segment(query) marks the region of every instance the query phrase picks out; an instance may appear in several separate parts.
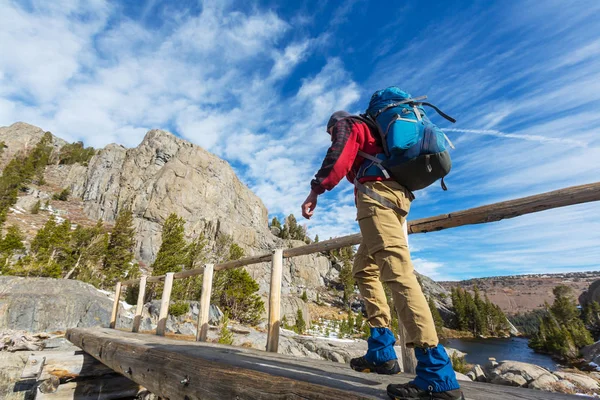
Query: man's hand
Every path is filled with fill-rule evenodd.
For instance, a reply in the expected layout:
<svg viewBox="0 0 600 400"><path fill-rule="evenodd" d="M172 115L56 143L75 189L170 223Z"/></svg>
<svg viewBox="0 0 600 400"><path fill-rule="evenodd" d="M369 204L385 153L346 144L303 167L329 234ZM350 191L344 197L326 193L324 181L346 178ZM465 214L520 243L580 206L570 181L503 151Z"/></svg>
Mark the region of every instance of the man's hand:
<svg viewBox="0 0 600 400"><path fill-rule="evenodd" d="M302 214L304 218L309 219L311 218L317 205L317 202L318 194L311 190L310 194L308 196L302 205Z"/></svg>

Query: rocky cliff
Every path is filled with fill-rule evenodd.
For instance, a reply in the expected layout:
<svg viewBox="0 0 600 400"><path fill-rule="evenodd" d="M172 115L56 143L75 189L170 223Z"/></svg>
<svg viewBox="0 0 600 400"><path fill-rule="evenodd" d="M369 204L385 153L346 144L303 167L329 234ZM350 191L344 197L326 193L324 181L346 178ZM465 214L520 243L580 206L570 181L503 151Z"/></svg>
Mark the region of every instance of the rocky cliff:
<svg viewBox="0 0 600 400"><path fill-rule="evenodd" d="M169 214L176 213L187 221L185 227L188 239L196 237L202 232L212 246L220 235L228 235L250 255L268 252L277 247L299 246L304 243L280 240L270 232L268 225L268 212L261 200L239 180L228 163L203 149L162 130L150 130L137 148L129 149L112 143L101 150L85 165L48 165L45 173L46 185L41 188L32 188L26 193L22 193L8 220L8 224L18 224L30 239L45 221L42 215L26 215L38 200L46 201L63 188L70 188L73 198L68 203L57 202L52 204L57 214L76 223L89 225L100 219L109 224L114 221L120 209L127 207L132 209L137 233L136 242L137 258L143 268L147 268L154 260L160 246L162 225ZM305 289L310 299L316 298L316 289L323 286L326 280L338 276L326 257L318 254L286 260L284 270L283 305L285 313L293 319L297 308L302 308L307 313L307 307L298 297ZM4 167L18 152L26 152L34 147L45 133L42 129L25 123L16 123L8 127L0 127L0 140L6 144L0 158L0 165ZM246 268L260 285L263 295L268 292L270 264L266 263ZM53 136L53 145L56 153L66 142Z"/></svg>

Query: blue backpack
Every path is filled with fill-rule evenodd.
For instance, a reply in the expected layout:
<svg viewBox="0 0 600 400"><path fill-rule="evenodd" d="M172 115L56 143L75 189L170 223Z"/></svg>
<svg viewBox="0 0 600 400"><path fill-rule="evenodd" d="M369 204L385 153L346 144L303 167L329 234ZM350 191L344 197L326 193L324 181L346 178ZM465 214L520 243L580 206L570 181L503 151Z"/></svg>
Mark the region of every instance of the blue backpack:
<svg viewBox="0 0 600 400"><path fill-rule="evenodd" d="M411 191L423 189L440 179L443 190L448 190L442 179L451 171L451 160L446 146L454 147L445 134L436 125L431 122L424 111L423 106L428 106L434 109L443 117L453 123L456 121L431 104L423 101L426 96L416 98L396 87L388 87L373 94L366 112L364 116L373 122L381 138L385 154L380 154L375 157L362 152L358 153L366 159L359 171L359 176L384 175L393 179Z"/></svg>

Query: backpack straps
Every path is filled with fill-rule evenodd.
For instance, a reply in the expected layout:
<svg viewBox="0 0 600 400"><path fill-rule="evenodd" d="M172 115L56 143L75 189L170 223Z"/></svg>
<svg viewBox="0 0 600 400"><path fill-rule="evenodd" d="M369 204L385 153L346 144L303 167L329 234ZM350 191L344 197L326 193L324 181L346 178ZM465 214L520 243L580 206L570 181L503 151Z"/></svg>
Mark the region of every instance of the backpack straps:
<svg viewBox="0 0 600 400"><path fill-rule="evenodd" d="M420 104L431 107L432 108L441 116L451 122L455 124L456 120L443 112L437 107L432 104L427 102L422 102L424 103L420 103Z"/></svg>
<svg viewBox="0 0 600 400"><path fill-rule="evenodd" d="M422 105L430 107L434 109L438 114L452 123L454 123L457 121L452 117L451 117L442 111L434 105L428 102L422 102L421 100L427 99L427 96L422 96L418 97L405 99L401 101L392 103L381 109L371 116L374 120L382 113L388 110L388 109L396 107L402 104L408 104L413 106L413 107ZM419 113L415 111L415 114L419 120L420 118Z"/></svg>
<svg viewBox="0 0 600 400"><path fill-rule="evenodd" d="M359 150L357 154L364 158L369 160L373 162L382 172L384 176L386 179L390 179L391 177L388 171L384 168L382 164L382 160L376 157Z"/></svg>
<svg viewBox="0 0 600 400"><path fill-rule="evenodd" d="M383 206L392 210L402 217L406 217L409 213L396 205L396 204L382 196L370 188L361 183L355 178L354 184L358 191L362 192L362 193L381 204Z"/></svg>

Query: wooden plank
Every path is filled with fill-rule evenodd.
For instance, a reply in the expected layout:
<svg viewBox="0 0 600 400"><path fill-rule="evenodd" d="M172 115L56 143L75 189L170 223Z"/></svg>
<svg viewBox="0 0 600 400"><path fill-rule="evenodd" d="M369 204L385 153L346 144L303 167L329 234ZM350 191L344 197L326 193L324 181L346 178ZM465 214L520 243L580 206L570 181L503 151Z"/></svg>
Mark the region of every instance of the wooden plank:
<svg viewBox="0 0 600 400"><path fill-rule="evenodd" d="M116 323L118 315L119 304L121 292L121 286L122 288L121 282L117 282L115 286L115 294L112 311L110 322L110 328L116 329Z"/></svg>
<svg viewBox="0 0 600 400"><path fill-rule="evenodd" d="M113 373L112 370L91 356L83 352L74 353L72 352L61 352L47 355L44 367L38 380L45 380L51 378L52 376L56 377L62 382L66 380L72 380L77 378L90 377L97 377Z"/></svg>
<svg viewBox="0 0 600 400"><path fill-rule="evenodd" d="M408 234L432 232L461 226L493 222L551 209L590 202L600 201L600 182L576 186L518 199L496 203L489 205L411 221L408 222ZM286 258L322 252L359 244L362 238L360 233L359 233L285 250L283 256ZM271 257L269 253L215 265L214 271L240 267L268 261ZM178 273L177 278L196 276L202 274L202 268ZM152 282L164 279L164 275L159 277L152 277ZM122 284L134 284L139 280L129 280Z"/></svg>
<svg viewBox="0 0 600 400"><path fill-rule="evenodd" d="M196 341L206 341L208 332L209 324L210 302L212 290L213 272L214 264L208 264L204 266L204 270L202 288L199 314L198 319Z"/></svg>
<svg viewBox="0 0 600 400"><path fill-rule="evenodd" d="M58 386L56 392L52 393L43 393L38 390L36 394L36 400L108 400L128 398L133 398L140 390L140 386L134 382L122 376L113 373L112 375L105 377L65 383Z"/></svg>
<svg viewBox="0 0 600 400"><path fill-rule="evenodd" d="M147 276L143 275L140 279L138 297L137 301L136 310L132 326L132 332L138 332L141 323L142 317L142 310L143 312L145 293Z"/></svg>
<svg viewBox="0 0 600 400"><path fill-rule="evenodd" d="M20 378L21 380L28 379L33 379L37 380L40 376L45 362L45 357L39 353L30 355L22 372Z"/></svg>
<svg viewBox="0 0 600 400"><path fill-rule="evenodd" d="M278 349L280 327L281 297L281 292L283 265L283 249L276 249L273 253L272 257L271 280L270 284L268 317L268 331L266 351L277 353Z"/></svg>
<svg viewBox="0 0 600 400"><path fill-rule="evenodd" d="M392 376L359 373L351 370L348 365L234 347L202 342L180 341L152 335L138 334L101 328L75 328L68 330L66 338L96 358L159 396L174 399L213 399L265 400L278 399L342 399L346 400L363 399L388 399L385 390L388 383L406 383L415 377L411 373ZM582 397L505 386L471 382L460 382L467 400L574 400Z"/></svg>
<svg viewBox="0 0 600 400"><path fill-rule="evenodd" d="M600 201L600 182L571 187L531 196L470 209L418 220L409 223L409 233L424 233L461 226L499 221L523 215L561 207L589 202Z"/></svg>
<svg viewBox="0 0 600 400"><path fill-rule="evenodd" d="M158 322L157 324L156 335L164 336L166 331L166 324L168 316L168 312L170 303L170 297L172 289L173 281L173 277L174 273L170 272L166 274L161 302Z"/></svg>

